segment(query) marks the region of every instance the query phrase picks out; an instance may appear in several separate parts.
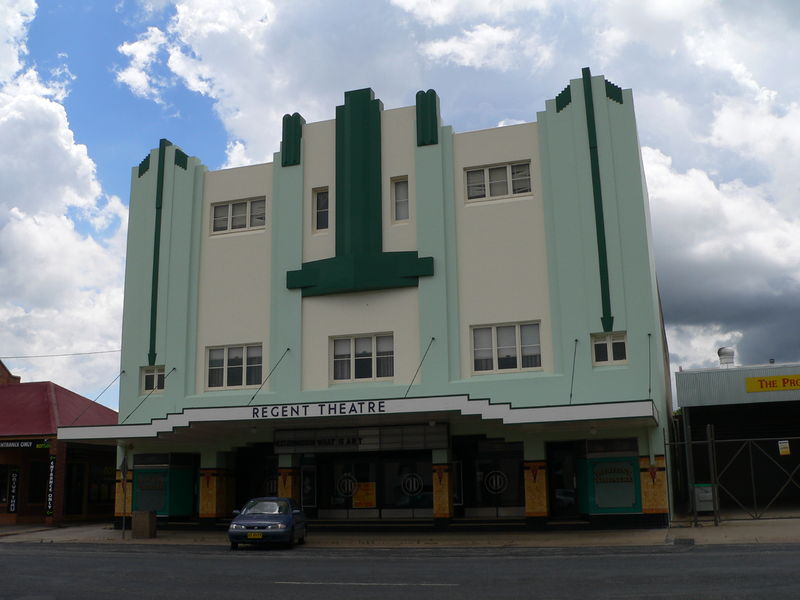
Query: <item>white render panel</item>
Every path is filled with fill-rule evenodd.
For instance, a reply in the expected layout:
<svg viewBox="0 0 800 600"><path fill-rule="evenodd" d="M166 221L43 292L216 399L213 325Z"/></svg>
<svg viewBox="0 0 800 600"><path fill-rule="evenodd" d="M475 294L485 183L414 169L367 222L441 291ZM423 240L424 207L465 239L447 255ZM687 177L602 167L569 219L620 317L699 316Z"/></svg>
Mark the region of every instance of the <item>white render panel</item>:
<svg viewBox="0 0 800 600"><path fill-rule="evenodd" d="M207 172L205 180L198 302L197 368L196 389L200 392L206 389L206 347L222 345L262 343L263 362L268 365L270 298L271 232L272 222L272 163L219 171ZM211 234L211 206L217 202L266 196L266 228L247 231Z"/></svg>
<svg viewBox="0 0 800 600"><path fill-rule="evenodd" d="M335 175L336 126L335 119L306 125L303 128L303 155L302 159L304 180L303 187L303 262L309 262L335 256L335 216L336 212ZM327 230L314 231L313 190L327 186L329 197L329 225Z"/></svg>
<svg viewBox="0 0 800 600"><path fill-rule="evenodd" d="M416 250L415 201L415 173L414 169L416 142L416 107L408 107L383 111L381 125L382 132L381 157L383 244L383 250L387 252ZM409 193L409 220L393 222L393 210L392 179L407 176Z"/></svg>
<svg viewBox="0 0 800 600"><path fill-rule="evenodd" d="M462 373L472 374L471 347L471 326L539 321L543 371L553 371L553 361L544 219L536 123L524 124L454 135L454 168L458 255ZM466 169L530 160L532 194L466 202Z"/></svg>
<svg viewBox="0 0 800 600"><path fill-rule="evenodd" d="M303 376L303 390L328 389L332 378L330 370L331 337L392 333L394 337L394 383L409 384L419 362L419 308L417 288L413 287L370 292L347 293L303 298L303 336L302 340ZM372 385L367 382L335 385Z"/></svg>

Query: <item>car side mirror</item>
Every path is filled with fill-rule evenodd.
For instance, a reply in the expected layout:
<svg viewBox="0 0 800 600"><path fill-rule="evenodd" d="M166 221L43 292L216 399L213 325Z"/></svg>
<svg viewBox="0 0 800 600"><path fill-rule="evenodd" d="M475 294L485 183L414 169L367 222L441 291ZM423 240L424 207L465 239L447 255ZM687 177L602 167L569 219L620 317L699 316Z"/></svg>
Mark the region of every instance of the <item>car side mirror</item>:
<svg viewBox="0 0 800 600"><path fill-rule="evenodd" d="M241 514L241 511L239 510L233 510L232 514L233 514L234 518L235 517Z"/></svg>

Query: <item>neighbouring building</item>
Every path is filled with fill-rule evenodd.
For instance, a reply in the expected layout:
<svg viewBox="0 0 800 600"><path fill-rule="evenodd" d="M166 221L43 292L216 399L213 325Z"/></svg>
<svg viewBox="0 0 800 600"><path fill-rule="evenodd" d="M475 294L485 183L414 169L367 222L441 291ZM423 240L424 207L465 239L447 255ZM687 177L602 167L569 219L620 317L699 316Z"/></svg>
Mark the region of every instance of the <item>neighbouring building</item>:
<svg viewBox="0 0 800 600"><path fill-rule="evenodd" d="M58 427L106 425L117 423L117 413L88 399L51 382L22 383L0 362L0 524L33 523L37 522L56 523L66 520L112 518L115 484L115 449L100 445L91 445L57 440L56 433Z"/></svg>
<svg viewBox="0 0 800 600"><path fill-rule="evenodd" d="M315 519L400 519L447 523L454 519L518 519L538 526L561 519L591 523L665 524L668 517L664 432L670 418L666 351L652 253L648 203L631 93L585 70L538 113L536 122L461 133L442 125L435 91L418 92L415 106L385 110L370 88L346 92L333 120L307 124L299 113L284 116L281 149L270 163L213 171L165 139L132 170L118 426L60 428L59 438L116 442L127 469L118 482L117 516L143 508L169 519L223 519L250 497L272 493L295 497Z"/></svg>
<svg viewBox="0 0 800 600"><path fill-rule="evenodd" d="M682 499L690 501L689 508L704 511L713 510L712 489L724 517L733 518L743 517L800 516L800 368L800 364L792 363L737 366L733 364L733 350L723 347L719 352L721 363L720 368L683 370L676 373L676 389L681 423L678 461L684 465L678 489L683 490Z"/></svg>

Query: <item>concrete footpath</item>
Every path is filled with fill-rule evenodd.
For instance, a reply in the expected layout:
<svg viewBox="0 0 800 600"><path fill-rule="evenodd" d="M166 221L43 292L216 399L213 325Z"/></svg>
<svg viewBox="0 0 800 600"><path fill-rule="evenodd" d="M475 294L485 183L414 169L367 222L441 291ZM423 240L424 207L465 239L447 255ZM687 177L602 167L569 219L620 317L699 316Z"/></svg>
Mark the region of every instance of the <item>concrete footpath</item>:
<svg viewBox="0 0 800 600"><path fill-rule="evenodd" d="M704 522L695 528L684 522L665 529L556 531L481 532L447 531L414 532L372 531L363 532L317 531L310 529L307 546L314 548L356 548L363 547L386 548L421 547L540 547L588 547L689 545L730 544L787 544L800 543L800 519L725 521L715 527L712 522ZM57 527L34 525L0 526L0 544L27 543L73 543L141 545L211 545L228 546L226 531L188 530L159 530L153 539L131 539L131 532L116 530L108 523L82 524Z"/></svg>

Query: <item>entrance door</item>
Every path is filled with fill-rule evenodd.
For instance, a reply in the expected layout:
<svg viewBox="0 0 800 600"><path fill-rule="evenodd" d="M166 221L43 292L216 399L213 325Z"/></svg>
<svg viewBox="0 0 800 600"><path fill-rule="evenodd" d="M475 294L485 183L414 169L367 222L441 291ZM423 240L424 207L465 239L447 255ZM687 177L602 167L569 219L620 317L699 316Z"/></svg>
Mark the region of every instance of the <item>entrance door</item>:
<svg viewBox="0 0 800 600"><path fill-rule="evenodd" d="M547 443L547 464L550 517L558 519L566 519L578 517L580 513L579 506L579 474L580 462L585 455L585 446L583 442L569 441L571 442L553 442Z"/></svg>

